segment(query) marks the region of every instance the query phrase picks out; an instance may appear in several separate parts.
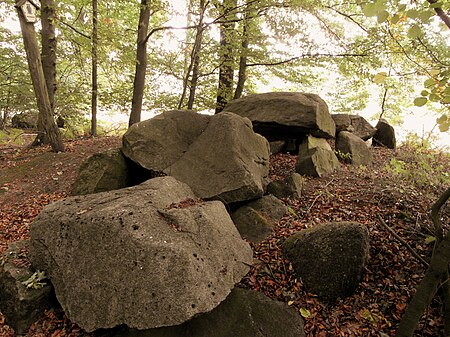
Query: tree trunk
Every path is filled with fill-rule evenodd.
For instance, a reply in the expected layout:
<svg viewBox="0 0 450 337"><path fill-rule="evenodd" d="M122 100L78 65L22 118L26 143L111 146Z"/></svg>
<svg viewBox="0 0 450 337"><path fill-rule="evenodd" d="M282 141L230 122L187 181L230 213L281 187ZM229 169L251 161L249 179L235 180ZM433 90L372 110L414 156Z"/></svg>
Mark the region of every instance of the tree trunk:
<svg viewBox="0 0 450 337"><path fill-rule="evenodd" d="M252 15L252 11L250 7L246 11L244 16L242 32L242 36L241 49L239 60L239 65L238 78L234 95L234 99L240 98L242 95L244 89L245 83L247 76L246 72L247 68L247 59L249 43L249 30L250 22Z"/></svg>
<svg viewBox="0 0 450 337"><path fill-rule="evenodd" d="M190 40L190 31L187 30L185 40L184 56L183 77L183 87L181 95L178 104L178 109L182 109L184 102L186 96L189 79L192 69L193 65L193 54L194 48L189 48ZM194 8L194 0L189 0L187 6L187 12L186 25L187 27L191 26L192 22L192 15Z"/></svg>
<svg viewBox="0 0 450 337"><path fill-rule="evenodd" d="M443 238L441 242L433 253L431 261L423 279L419 285L416 292L408 306L397 330L396 337L409 337L413 336L414 331L421 317L433 298L441 281L448 282L446 278L448 274L448 267L450 259L450 230ZM450 198L450 187L439 199L435 205L439 204L438 210L436 212L435 206L433 206L432 214L438 212L441 206Z"/></svg>
<svg viewBox="0 0 450 337"><path fill-rule="evenodd" d="M234 59L234 50L233 45L235 24L231 20L235 16L231 14L237 5L237 0L224 0L222 5L223 15L223 23L220 24L220 43L219 56L220 62L218 86L216 107L215 112L216 114L221 112L227 103L233 96Z"/></svg>
<svg viewBox="0 0 450 337"><path fill-rule="evenodd" d="M33 23L26 22L24 15L18 6L17 10L23 38L29 68L41 120L43 124L45 134L48 136L53 152L60 152L64 151L64 146L60 132L53 118L49 97L42 66L36 34ZM21 0L16 0L16 7L20 1Z"/></svg>
<svg viewBox="0 0 450 337"><path fill-rule="evenodd" d="M52 116L54 116L54 97L56 89L56 50L57 44L54 24L53 23L55 19L55 9L53 0L41 0L41 45L42 43L41 56L42 64L51 108ZM51 142L45 132L44 122L41 115L39 114L37 124L38 134L31 146L37 146L43 144L48 144Z"/></svg>
<svg viewBox="0 0 450 337"><path fill-rule="evenodd" d="M189 109L193 109L193 105L195 97L196 88L198 83L200 62L200 52L202 44L203 34L204 29L203 25L204 21L204 16L206 9L205 0L200 0L200 16L196 33L196 36L192 54L192 58L191 63L193 64L192 69L192 75L190 84L190 88L188 101L187 108Z"/></svg>
<svg viewBox="0 0 450 337"><path fill-rule="evenodd" d="M129 121L129 126L141 121L142 104L144 93L146 69L147 65L147 48L146 41L148 30L150 15L150 0L141 0L140 13L139 21L137 42L136 65L133 89L132 106Z"/></svg>
<svg viewBox="0 0 450 337"><path fill-rule="evenodd" d="M56 79L56 53L57 43L54 24L55 18L55 9L54 0L41 0L41 22L42 28L41 32L42 40L42 64L48 92L48 94L53 115L54 115L55 93L57 88Z"/></svg>
<svg viewBox="0 0 450 337"><path fill-rule="evenodd" d="M11 74L6 78L8 79L7 94L5 106L0 109L3 111L2 115L0 117L0 130L5 130L8 117L9 117L10 108L11 92L11 87L12 83Z"/></svg>
<svg viewBox="0 0 450 337"><path fill-rule="evenodd" d="M97 112L98 90L98 85L97 81L98 73L98 60L97 56L98 38L98 5L97 0L92 0L93 23L92 38L92 78L91 101L91 135L96 137L97 133Z"/></svg>

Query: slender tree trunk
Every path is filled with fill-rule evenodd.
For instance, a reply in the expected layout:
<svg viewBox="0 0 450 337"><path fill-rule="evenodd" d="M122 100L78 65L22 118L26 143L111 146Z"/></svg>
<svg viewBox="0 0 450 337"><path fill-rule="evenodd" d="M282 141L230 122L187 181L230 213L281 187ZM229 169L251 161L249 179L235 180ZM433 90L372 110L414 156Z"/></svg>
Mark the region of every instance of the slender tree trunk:
<svg viewBox="0 0 450 337"><path fill-rule="evenodd" d="M422 281L419 285L416 292L408 306L397 330L396 337L412 337L418 322L426 309L431 302L441 281L448 282L447 276L450 257L450 231L448 231L434 251L432 257L431 261ZM432 217L437 215L439 210L450 197L450 187L439 199L432 209ZM448 327L446 327L446 337L448 334ZM438 230L440 224L435 224ZM445 306L444 310L449 310ZM448 314L443 315L448 316Z"/></svg>
<svg viewBox="0 0 450 337"><path fill-rule="evenodd" d="M247 70L247 59L249 43L249 29L252 11L250 7L246 11L244 16L242 32L242 36L241 49L239 60L239 65L238 78L234 95L234 99L240 98L242 95L244 89L245 83L247 76L246 72Z"/></svg>
<svg viewBox="0 0 450 337"><path fill-rule="evenodd" d="M92 0L93 23L92 36L92 78L91 101L91 135L96 137L97 133L97 112L98 90L98 82L97 84L98 76L98 59L97 55L98 39L98 5L97 0Z"/></svg>
<svg viewBox="0 0 450 337"><path fill-rule="evenodd" d="M10 109L11 91L11 87L12 83L11 74L10 74L7 79L8 79L7 94L5 106L2 108L1 109L3 112L1 117L0 115L0 130L4 130L6 127L6 123L9 116Z"/></svg>
<svg viewBox="0 0 450 337"><path fill-rule="evenodd" d="M27 59L31 77L39 111L43 124L45 133L49 138L53 151L58 152L64 151L64 146L61 135L52 115L51 107L42 66L36 34L33 23L26 22L26 21L21 9L17 7L17 10L23 38L25 50L27 55ZM16 0L16 7L20 1L21 0Z"/></svg>
<svg viewBox="0 0 450 337"><path fill-rule="evenodd" d="M147 63L147 48L146 41L148 30L150 15L150 0L141 0L140 12L137 41L136 64L133 91L132 106L129 121L129 126L141 121L141 115L145 84L145 79Z"/></svg>
<svg viewBox="0 0 450 337"><path fill-rule="evenodd" d="M233 96L234 59L234 50L233 46L234 38L234 33L235 23L230 21L233 17L232 11L237 5L237 0L224 0L223 3L222 8L224 15L224 22L220 24L220 49L219 56L220 62L218 86L215 114L221 112L229 100L231 100Z"/></svg>
<svg viewBox="0 0 450 337"><path fill-rule="evenodd" d="M42 64L48 92L48 94L53 113L54 115L55 93L57 88L56 77L56 55L57 43L54 24L55 18L55 7L54 0L41 0L41 22L42 28L41 32L42 36Z"/></svg>
<svg viewBox="0 0 450 337"><path fill-rule="evenodd" d="M49 97L52 114L54 117L54 97L56 89L56 52L57 44L54 24L55 16L54 0L41 0L41 42L42 46L41 55L42 65ZM41 115L39 114L37 124L38 134L31 146L37 146L43 144L49 144L50 142L45 132L44 122Z"/></svg>
<svg viewBox="0 0 450 337"><path fill-rule="evenodd" d="M182 109L186 96L188 83L190 75L192 70L193 64L192 60L193 56L193 52L194 48L189 48L191 37L190 30L186 31L184 54L183 79L183 87L181 95L178 104L178 109ZM194 7L194 0L189 0L188 3L186 23L186 27L191 26L192 20L192 14Z"/></svg>
<svg viewBox="0 0 450 337"><path fill-rule="evenodd" d="M189 109L193 109L193 105L195 97L195 94L198 82L199 75L200 61L200 52L202 44L203 35L204 29L203 25L204 21L204 16L206 9L205 0L200 0L200 16L196 33L195 43L194 44L191 63L193 64L192 69L192 75L190 84L190 88L188 101L187 108Z"/></svg>

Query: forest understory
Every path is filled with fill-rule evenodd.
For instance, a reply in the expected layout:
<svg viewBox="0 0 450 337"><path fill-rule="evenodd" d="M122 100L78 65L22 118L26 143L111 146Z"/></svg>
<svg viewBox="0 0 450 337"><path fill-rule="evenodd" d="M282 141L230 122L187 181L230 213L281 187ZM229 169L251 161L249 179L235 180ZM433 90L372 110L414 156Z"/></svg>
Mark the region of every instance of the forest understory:
<svg viewBox="0 0 450 337"><path fill-rule="evenodd" d="M416 251L421 256L429 262L433 248L433 225L429 216L431 206L450 183L450 157L448 153L421 149L413 146L402 146L396 150L373 148L374 164L364 167L355 167L341 163L341 169L323 178L305 178L302 195L298 200L284 200L290 210L275 227L272 235L259 244L252 246L256 263L238 286L258 290L270 297L285 302L304 317L306 334L310 337L335 336L393 336L407 304L424 274L425 268L412 254L409 250L382 225L380 218ZM120 146L120 139L112 137L78 139L65 143L66 153L51 153L49 147L30 148L22 147L0 146L0 253L4 253L10 242L28 238L30 224L44 206L68 195L82 161L92 154ZM297 231L331 221L355 221L367 226L370 234L370 257L361 283L354 295L338 301L333 305L321 303L315 295L307 292L300 279L294 274L292 266L281 254L281 247L286 238ZM27 336L109 336L108 332L88 334L67 319L61 310L56 309L48 311L31 326ZM443 313L440 298L436 296L417 328L417 336L443 336ZM296 155L278 154L271 157L270 179L280 179L294 170ZM446 230L450 230L450 207L447 203L441 210L442 222ZM0 336L11 337L16 336L13 330L4 323L4 318L0 313Z"/></svg>

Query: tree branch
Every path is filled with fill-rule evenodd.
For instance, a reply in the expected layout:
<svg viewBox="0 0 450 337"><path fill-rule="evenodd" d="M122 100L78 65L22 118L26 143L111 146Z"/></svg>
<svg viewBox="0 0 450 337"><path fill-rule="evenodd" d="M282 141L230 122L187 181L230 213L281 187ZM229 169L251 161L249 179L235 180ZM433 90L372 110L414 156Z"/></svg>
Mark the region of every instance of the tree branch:
<svg viewBox="0 0 450 337"><path fill-rule="evenodd" d="M362 24L358 22L349 15L340 11L336 9L331 6L325 6L325 8L329 9L336 12L337 13L342 16L343 16L354 23L355 24L361 29L365 32L368 33L369 33L367 29L366 28L362 26Z"/></svg>
<svg viewBox="0 0 450 337"><path fill-rule="evenodd" d="M417 62L411 58L404 48L396 38L395 38L390 29L388 29L388 32L390 36L400 48L402 51L402 52L409 61L413 63L419 68L426 72L430 77L431 75L427 69L422 66Z"/></svg>
<svg viewBox="0 0 450 337"><path fill-rule="evenodd" d="M247 67L256 66L275 66L295 61L299 59L305 58L324 57L332 57L330 58L337 57L366 57L369 55L364 53L360 54L356 53L352 54L351 53L337 54L323 53L319 53L311 54L313 53L309 53L307 54L302 54L304 55L297 56L284 60L276 62L266 63L251 63L247 64Z"/></svg>
<svg viewBox="0 0 450 337"><path fill-rule="evenodd" d="M432 206L430 215L433 223L435 227L436 242L439 244L442 241L443 237L443 233L442 224L439 216L439 212L441 208L446 202L450 197L450 186L439 198Z"/></svg>
<svg viewBox="0 0 450 337"><path fill-rule="evenodd" d="M80 35L88 39L91 39L91 36L84 33L79 30L70 24L60 20L60 24L61 23L66 26L68 27Z"/></svg>
<svg viewBox="0 0 450 337"><path fill-rule="evenodd" d="M446 25L450 30L450 17L443 11L441 7L439 7L434 8L434 9L437 14ZM437 0L426 0L431 4L436 4L437 2Z"/></svg>
<svg viewBox="0 0 450 337"><path fill-rule="evenodd" d="M381 119L383 116L385 112L385 106L387 97L388 89L389 88L385 88L384 94L382 99L381 112L379 119Z"/></svg>
<svg viewBox="0 0 450 337"><path fill-rule="evenodd" d="M413 256L427 268L428 268L429 264L402 238L390 227L387 225L379 214L377 214L378 219L379 219L381 224L401 243L410 251Z"/></svg>

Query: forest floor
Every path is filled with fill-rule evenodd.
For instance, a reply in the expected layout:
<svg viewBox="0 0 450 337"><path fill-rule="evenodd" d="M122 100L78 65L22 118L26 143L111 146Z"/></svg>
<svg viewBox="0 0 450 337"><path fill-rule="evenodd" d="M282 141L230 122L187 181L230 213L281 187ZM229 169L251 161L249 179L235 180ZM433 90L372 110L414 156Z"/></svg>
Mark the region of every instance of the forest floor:
<svg viewBox="0 0 450 337"><path fill-rule="evenodd" d="M433 247L430 239L433 235L433 225L429 218L429 210L438 197L450 184L450 154L403 146L396 150L373 148L374 164L366 167L358 167L342 164L341 169L330 175L322 178L305 178L302 197L298 200L284 200L289 208L288 214L275 226L273 234L261 243L252 246L257 262L238 286L259 290L271 298L283 301L304 316L306 334L310 337L334 336L393 336L407 304L424 274L425 267L413 257L410 251L382 226L379 217L426 260L430 259ZM8 243L28 237L29 227L33 219L45 205L67 196L75 179L81 162L94 153L120 146L120 138L111 138L80 139L66 143L66 152L55 154L47 147L33 148L0 146L0 254L6 251ZM299 230L330 221L355 221L367 226L370 234L370 258L362 281L355 294L332 304L321 303L315 295L307 292L300 279L293 273L292 266L281 256L281 246L286 238ZM67 319L59 309L48 310L31 328L26 336L95 336L100 334L88 334ZM436 297L418 326L417 336L443 336L443 314L440 299ZM294 170L296 157L288 154L279 154L271 157L270 179L282 178ZM0 336L15 337L14 331L4 323L4 317L0 314ZM447 203L442 210L442 223L450 231L450 207Z"/></svg>

